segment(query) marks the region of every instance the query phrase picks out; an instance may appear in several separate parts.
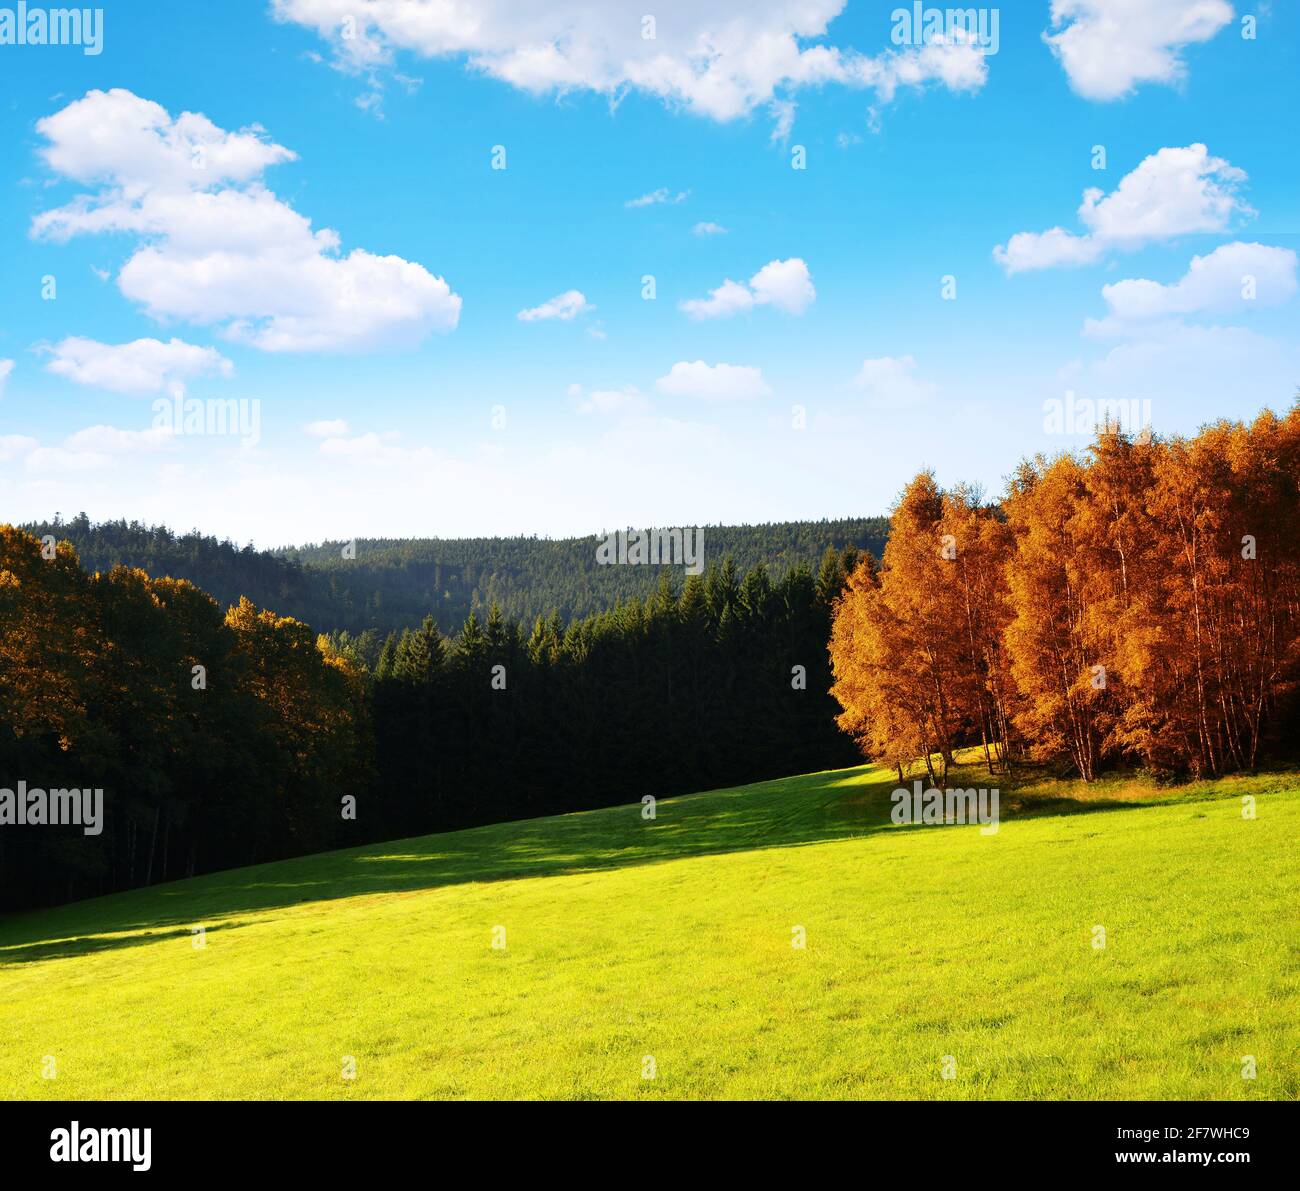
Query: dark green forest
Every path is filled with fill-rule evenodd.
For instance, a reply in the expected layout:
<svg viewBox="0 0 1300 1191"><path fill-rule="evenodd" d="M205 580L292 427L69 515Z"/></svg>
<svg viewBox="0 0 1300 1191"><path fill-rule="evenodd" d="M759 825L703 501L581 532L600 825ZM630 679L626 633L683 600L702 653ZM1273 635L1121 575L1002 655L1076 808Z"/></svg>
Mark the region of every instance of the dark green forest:
<svg viewBox="0 0 1300 1191"><path fill-rule="evenodd" d="M24 525L32 535L70 541L87 571L106 571L119 564L192 582L226 607L246 596L259 606L299 620L322 632L346 631L372 664L385 635L419 626L429 614L451 630L463 623L472 611L485 618L495 602L505 618L531 626L536 617L558 614L562 624L656 592L657 567L599 566L596 561L597 538L359 539L354 558L344 558L344 541L262 551L194 532L179 534L167 528L123 521L92 524L83 513L70 519ZM826 548L856 547L880 557L888 530L887 517L704 527L705 563L731 558L742 572L762 563L775 578L801 565L816 569Z"/></svg>
<svg viewBox="0 0 1300 1191"><path fill-rule="evenodd" d="M104 788L103 833L87 837L78 827L21 826L0 834L0 909L48 904L319 850L490 822L565 812L853 764L858 751L835 726L828 647L833 602L860 556L856 547L825 547L816 569L801 562L775 577L762 561L743 571L730 557L711 563L703 575L683 576L680 568L616 566L609 572L638 572L650 592L567 622L557 610L521 622L494 605L443 632L428 612L415 628L381 634L317 633L300 620L262 608L243 593L229 606L172 572L182 569L160 559L170 551L239 589L252 574L291 593L324 574L289 559L241 551L211 540L121 527L124 539L159 543L148 569L80 559L67 532L57 550L21 529L0 527L0 788ZM97 527L99 550L108 551L115 527ZM552 591L563 589L562 563L554 562ZM773 543L800 539L769 526Z"/></svg>

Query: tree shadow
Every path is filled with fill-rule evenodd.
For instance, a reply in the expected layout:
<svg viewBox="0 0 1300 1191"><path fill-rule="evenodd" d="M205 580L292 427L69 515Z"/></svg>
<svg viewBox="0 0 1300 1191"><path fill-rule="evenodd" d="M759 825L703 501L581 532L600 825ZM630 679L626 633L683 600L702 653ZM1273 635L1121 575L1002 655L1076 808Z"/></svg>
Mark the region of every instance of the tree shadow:
<svg viewBox="0 0 1300 1191"><path fill-rule="evenodd" d="M0 967L31 962L67 958L127 948L173 938L194 938L193 927L138 930L129 927L124 933L105 933L26 944L3 952ZM203 924L205 933L239 929L249 923L233 920Z"/></svg>
<svg viewBox="0 0 1300 1191"><path fill-rule="evenodd" d="M641 803L380 843L221 872L45 910L13 915L0 922L0 966L120 949L190 933L191 928L230 929L239 916L323 901L387 896L464 884L558 876L745 851L803 846L894 831L921 830L921 825L897 826L890 819L896 775L875 766L859 766L661 800L650 819ZM1185 795L1138 800L1050 793L1019 792L1014 783L1002 797L1001 819L1125 809L1187 799ZM950 774L949 786L988 787L1008 782L964 763Z"/></svg>

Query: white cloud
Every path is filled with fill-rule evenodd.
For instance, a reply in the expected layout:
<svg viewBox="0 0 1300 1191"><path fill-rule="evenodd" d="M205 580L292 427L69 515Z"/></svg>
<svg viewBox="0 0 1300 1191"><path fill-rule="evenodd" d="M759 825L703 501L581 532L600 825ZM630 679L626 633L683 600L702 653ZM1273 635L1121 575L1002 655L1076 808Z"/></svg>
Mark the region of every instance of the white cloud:
<svg viewBox="0 0 1300 1191"><path fill-rule="evenodd" d="M815 299L815 292L807 266L801 258L793 258L783 261L773 261L763 267L750 281L756 305L772 305L791 315L801 314Z"/></svg>
<svg viewBox="0 0 1300 1191"><path fill-rule="evenodd" d="M67 337L48 351L53 357L46 366L47 370L80 384L128 394L149 394L169 390L196 376L215 373L227 378L233 374L233 364L214 349L188 344L174 337L168 342L147 338L119 345L112 345L81 337Z"/></svg>
<svg viewBox="0 0 1300 1191"><path fill-rule="evenodd" d="M973 45L948 42L866 56L850 48L808 42L826 37L830 23L844 8L847 0L715 0L706 6L694 0L662 0L654 6L655 37L643 37L644 4L637 0L554 0L543 5L525 0L442 0L435 4L414 4L404 0L272 0L276 19L309 26L334 45L338 63L346 69L369 72L402 49L424 57L462 57L471 68L534 94L585 90L616 98L633 89L718 120L730 120L770 106L779 126L791 120L790 96L800 88L830 84L873 89L880 98L890 100L900 86L921 86L933 80L956 91L981 87L987 71L984 55ZM338 34L348 19L355 20L357 36L345 40Z"/></svg>
<svg viewBox="0 0 1300 1191"><path fill-rule="evenodd" d="M456 327L462 301L445 282L415 262L356 249L342 256L337 232L318 229L264 186L260 176L268 166L295 159L294 153L266 139L259 126L228 133L194 112L172 117L163 107L119 88L108 92L92 91L36 125L49 144L41 151L49 166L64 177L99 188L34 218L32 234L61 242L77 234L122 233L139 237L137 248L118 275L119 290L154 317L220 326L225 336L270 351L353 351L417 342L432 331Z"/></svg>
<svg viewBox="0 0 1300 1191"><path fill-rule="evenodd" d="M29 436L17 435L0 435L0 463L9 462L27 455L39 446L38 440Z"/></svg>
<svg viewBox="0 0 1300 1191"><path fill-rule="evenodd" d="M1187 75L1181 52L1186 46L1211 40L1233 17L1233 5L1223 0L1076 0L1052 0L1051 15L1054 32L1044 33L1044 38L1062 64L1074 92L1091 100L1114 100L1130 94L1140 83L1175 84Z"/></svg>
<svg viewBox="0 0 1300 1191"><path fill-rule="evenodd" d="M3 396L4 390L8 379L14 367L14 361L11 359L0 359L0 396Z"/></svg>
<svg viewBox="0 0 1300 1191"><path fill-rule="evenodd" d="M770 135L770 141L775 144L787 142L793 129L797 109L795 103L791 100L774 100L769 107L775 120Z"/></svg>
<svg viewBox="0 0 1300 1191"><path fill-rule="evenodd" d="M316 421L307 425L305 429L307 434L313 437L324 438L342 438L348 436L349 430L347 422L341 419Z"/></svg>
<svg viewBox="0 0 1300 1191"><path fill-rule="evenodd" d="M175 432L169 428L152 428L145 430L124 430L106 425L96 425L76 432L65 440L64 446L74 451L86 451L114 455L159 450L169 445L175 439Z"/></svg>
<svg viewBox="0 0 1300 1191"><path fill-rule="evenodd" d="M1297 252L1255 243L1237 242L1222 246L1207 255L1194 257L1186 274L1177 282L1168 285L1145 279L1128 279L1103 287L1102 294L1110 310L1105 320L1089 320L1084 331L1095 337L1124 333L1155 320L1194 314L1242 313L1256 306L1278 306L1290 300L1297 292Z"/></svg>
<svg viewBox="0 0 1300 1191"><path fill-rule="evenodd" d="M578 412L587 415L608 415L612 414L635 415L642 415L649 412L650 406L635 386L627 386L622 389L593 390L585 394L581 387L575 385L570 388L570 395L576 399Z"/></svg>
<svg viewBox="0 0 1300 1191"><path fill-rule="evenodd" d="M694 319L724 318L752 310L755 303L753 294L747 286L727 279L722 285L711 291L707 299L692 299L680 303L681 308Z"/></svg>
<svg viewBox="0 0 1300 1191"><path fill-rule="evenodd" d="M727 228L714 222L708 221L696 222L692 229L693 234L697 236L710 236L728 234Z"/></svg>
<svg viewBox="0 0 1300 1191"><path fill-rule="evenodd" d="M1144 159L1109 195L1094 187L1085 191L1077 214L1088 232L1081 235L1056 227L1042 233L1020 232L994 249L994 257L1008 274L1059 266L1091 263L1112 250L1132 251L1149 242L1193 233L1216 232L1226 229L1234 216L1252 216L1254 212L1235 192L1248 175L1221 158L1211 157L1205 145L1195 144L1182 148L1165 147Z"/></svg>
<svg viewBox="0 0 1300 1191"><path fill-rule="evenodd" d="M65 439L60 446L43 447L31 439L23 440L27 445L24 450L26 471L33 473L76 473L98 471L108 468L118 456L152 453L166 448L174 442L176 436L170 429L124 430L105 425L96 425L76 432Z"/></svg>
<svg viewBox="0 0 1300 1191"><path fill-rule="evenodd" d="M770 395L771 390L764 380L760 368L722 363L710 365L701 360L693 362L676 362L666 376L660 377L655 383L658 390L666 395L721 401L747 400Z"/></svg>
<svg viewBox="0 0 1300 1191"><path fill-rule="evenodd" d="M1014 234L1005 246L999 245L994 250L994 257L1008 274L1041 269L1089 264L1099 259L1104 250L1103 242L1094 237L1072 233L1058 226L1042 233L1022 232Z"/></svg>
<svg viewBox="0 0 1300 1191"><path fill-rule="evenodd" d="M883 357L866 359L854 379L854 387L865 390L871 404L888 409L900 409L918 406L930 400L938 389L933 383L921 380L916 375L916 361L910 354L902 357Z"/></svg>
<svg viewBox="0 0 1300 1191"><path fill-rule="evenodd" d="M637 198L625 201L624 206L628 208L640 208L655 205L676 205L681 203L689 197L690 191L684 191L674 194L667 188L661 187Z"/></svg>
<svg viewBox="0 0 1300 1191"><path fill-rule="evenodd" d="M693 299L681 303L681 309L695 319L723 318L750 311L756 306L771 305L791 315L801 315L815 299L816 293L806 263L799 257L781 261L776 259L764 266L750 280L748 285L728 280L712 291L707 299Z"/></svg>
<svg viewBox="0 0 1300 1191"><path fill-rule="evenodd" d="M1078 214L1094 235L1111 242L1131 241L1136 243L1188 233L1222 231L1234 213L1254 214L1236 195L1236 188L1248 175L1224 159L1210 156L1205 145L1199 143L1183 148L1164 148L1143 160L1109 196L1096 188L1086 191Z"/></svg>
<svg viewBox="0 0 1300 1191"><path fill-rule="evenodd" d="M436 462L438 455L432 447L406 447L396 441L399 437L396 432L369 432L349 437L345 434L325 438L320 445L320 452L325 455L362 464L405 465L414 463L427 465Z"/></svg>
<svg viewBox="0 0 1300 1191"><path fill-rule="evenodd" d="M527 322L545 320L571 321L576 317L595 309L580 291L570 290L556 296L536 307L520 311L517 316L518 320Z"/></svg>

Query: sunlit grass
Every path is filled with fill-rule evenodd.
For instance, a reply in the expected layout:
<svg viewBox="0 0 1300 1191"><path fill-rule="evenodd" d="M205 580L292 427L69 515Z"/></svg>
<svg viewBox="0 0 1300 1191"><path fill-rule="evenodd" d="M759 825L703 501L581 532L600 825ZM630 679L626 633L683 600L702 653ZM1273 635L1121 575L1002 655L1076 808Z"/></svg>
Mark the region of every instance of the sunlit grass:
<svg viewBox="0 0 1300 1191"><path fill-rule="evenodd" d="M906 1097L1297 1098L1300 1089L1300 780L1288 773L1161 789L1132 774L1085 787L1026 770L1015 782L987 777L968 754L950 784L1003 786L1003 823L994 837L970 827L893 827L888 819L894 775L867 768L795 778L661 802L651 822L636 805L410 840L226 873L12 919L0 926L0 1095L8 1097ZM1244 1057L1255 1057L1257 1078L1242 1079ZM1241 814L1245 794L1258 802L1254 820ZM505 949L491 947L495 927L505 927ZM356 1059L355 1079L343 1078L345 1057Z"/></svg>

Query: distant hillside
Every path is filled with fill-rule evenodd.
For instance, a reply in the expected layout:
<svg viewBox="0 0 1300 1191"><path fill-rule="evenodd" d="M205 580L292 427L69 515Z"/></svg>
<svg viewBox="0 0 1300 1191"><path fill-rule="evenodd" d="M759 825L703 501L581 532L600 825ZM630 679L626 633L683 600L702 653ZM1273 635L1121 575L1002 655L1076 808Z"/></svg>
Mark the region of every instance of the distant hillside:
<svg viewBox="0 0 1300 1191"><path fill-rule="evenodd" d="M71 541L88 570L106 570L120 563L191 581L227 604L244 594L258 604L301 619L321 631L346 630L355 635L371 628L380 634L415 626L431 612L445 631L457 630L472 610L485 611L495 601L508 619L530 623L538 616L558 612L564 622L612 607L618 601L651 594L665 568L681 582L682 567L602 566L596 562L597 538L358 539L354 559L344 559L342 541L263 552L192 531L181 535L165 527L118 521L93 524L82 514L71 520L27 524L28 531ZM879 517L704 528L704 557L707 565L731 556L742 571L762 562L775 577L803 563L815 570L826 549L854 546L880 556L888 530L888 518Z"/></svg>

